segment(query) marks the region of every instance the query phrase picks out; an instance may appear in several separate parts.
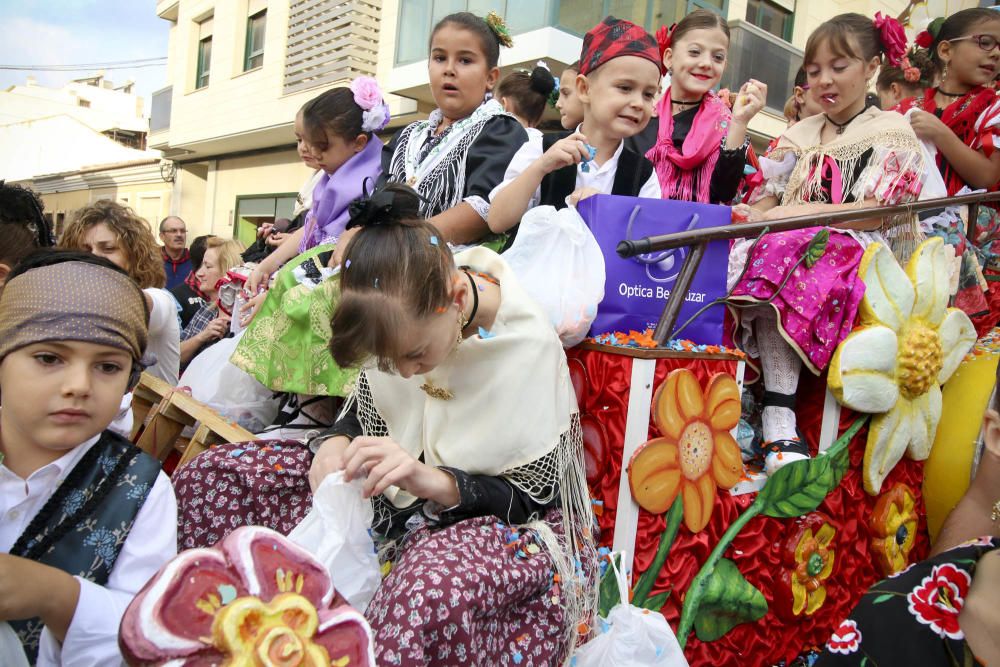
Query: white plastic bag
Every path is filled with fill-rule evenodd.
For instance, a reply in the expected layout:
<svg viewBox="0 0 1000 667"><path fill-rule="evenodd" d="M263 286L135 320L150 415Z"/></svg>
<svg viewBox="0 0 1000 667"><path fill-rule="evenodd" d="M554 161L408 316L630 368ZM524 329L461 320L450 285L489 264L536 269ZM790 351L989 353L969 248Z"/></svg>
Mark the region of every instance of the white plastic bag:
<svg viewBox="0 0 1000 667"><path fill-rule="evenodd" d="M373 517L371 501L363 499L360 479L345 483L342 471L327 476L313 495L313 509L287 537L309 551L327 568L336 589L355 608L363 613L381 582L381 570L370 533Z"/></svg>
<svg viewBox="0 0 1000 667"><path fill-rule="evenodd" d="M549 317L565 347L570 347L584 340L597 313L597 307L604 295L605 269L603 254L593 235L573 206L557 210L551 206L540 206L529 210L521 220L514 243L503 255L526 292L538 302Z"/></svg>
<svg viewBox="0 0 1000 667"><path fill-rule="evenodd" d="M178 386L189 388L193 397L252 433L259 432L273 423L279 408L278 400L273 392L247 373L228 361L243 336L242 332L233 337L224 338L213 344L195 357L180 378Z"/></svg>
<svg viewBox="0 0 1000 667"><path fill-rule="evenodd" d="M639 608L628 603L628 582L616 565L616 558L612 558L611 562L618 584L621 600L609 613L602 626L607 625L606 630L576 651L572 663L577 667L687 667L688 663L671 628L662 614Z"/></svg>

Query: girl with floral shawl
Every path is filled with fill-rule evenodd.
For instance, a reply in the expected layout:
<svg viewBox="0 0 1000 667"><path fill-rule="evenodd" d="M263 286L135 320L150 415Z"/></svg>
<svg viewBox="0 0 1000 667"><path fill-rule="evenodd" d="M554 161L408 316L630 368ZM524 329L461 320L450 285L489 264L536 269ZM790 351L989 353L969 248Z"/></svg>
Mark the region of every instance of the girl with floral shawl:
<svg viewBox="0 0 1000 667"><path fill-rule="evenodd" d="M916 199L923 192L928 170L919 142L906 120L897 114L865 107L866 80L878 69L886 40L867 17L845 13L826 22L809 37L804 64L810 85L825 112L796 123L782 137L769 157L761 160L765 183L752 210L746 211L751 219L777 219L866 206L891 205ZM915 249L920 233L911 217L888 220L868 220L832 230L821 259L810 268L798 261L821 229L811 228L765 235L748 256L752 241L736 242L730 256L730 284L734 283L731 300L744 305L736 310L743 344L760 356L765 387L763 421L767 471L771 473L783 464L808 457L808 448L798 438L793 404L802 363L816 374L824 369L838 344L852 329L865 288L858 276L858 266L867 244L874 241L887 242L903 260Z"/></svg>

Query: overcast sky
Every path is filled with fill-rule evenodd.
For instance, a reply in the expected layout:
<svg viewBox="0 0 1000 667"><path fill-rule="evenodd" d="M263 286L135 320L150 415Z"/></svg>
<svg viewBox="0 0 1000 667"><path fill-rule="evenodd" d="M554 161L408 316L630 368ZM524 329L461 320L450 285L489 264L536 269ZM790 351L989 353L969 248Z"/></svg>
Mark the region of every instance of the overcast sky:
<svg viewBox="0 0 1000 667"><path fill-rule="evenodd" d="M155 16L155 0L0 0L0 66L68 64L129 60L162 57L167 55L168 22ZM143 68L106 68L108 78L118 85L129 79L135 80L137 92L144 97L146 116L149 111L151 93L166 85L166 66ZM74 78L88 76L88 72L13 71L0 69L0 89L25 82L27 75L33 75L42 85L58 87Z"/></svg>

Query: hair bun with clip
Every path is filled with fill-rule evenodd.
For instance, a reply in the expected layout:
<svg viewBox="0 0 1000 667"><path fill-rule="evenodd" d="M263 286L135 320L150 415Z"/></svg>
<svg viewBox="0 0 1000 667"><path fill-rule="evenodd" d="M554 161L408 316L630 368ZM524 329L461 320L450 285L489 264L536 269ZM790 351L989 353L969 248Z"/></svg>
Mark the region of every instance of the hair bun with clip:
<svg viewBox="0 0 1000 667"><path fill-rule="evenodd" d="M372 178L367 177L363 186L364 195L350 204L348 208L350 219L345 229L356 227L371 227L396 223L403 220L419 218L420 196L409 186L399 183L390 183L368 194L368 185Z"/></svg>
<svg viewBox="0 0 1000 667"><path fill-rule="evenodd" d="M500 44L508 48L513 47L513 41L508 28L505 23L504 19L494 11L490 11L484 19L487 24L496 36Z"/></svg>

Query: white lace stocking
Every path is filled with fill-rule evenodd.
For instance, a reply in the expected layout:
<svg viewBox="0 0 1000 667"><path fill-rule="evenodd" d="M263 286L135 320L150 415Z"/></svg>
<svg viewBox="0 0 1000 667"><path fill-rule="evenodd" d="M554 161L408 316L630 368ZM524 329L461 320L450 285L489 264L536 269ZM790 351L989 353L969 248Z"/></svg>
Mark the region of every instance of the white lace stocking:
<svg viewBox="0 0 1000 667"><path fill-rule="evenodd" d="M769 315L756 318L756 336L759 348L765 389L772 392L791 395L796 394L802 363L799 357L783 338L777 328L775 316L768 308ZM789 408L774 406L766 406L762 414L763 437L765 442L772 442L776 440L797 438L795 412Z"/></svg>

